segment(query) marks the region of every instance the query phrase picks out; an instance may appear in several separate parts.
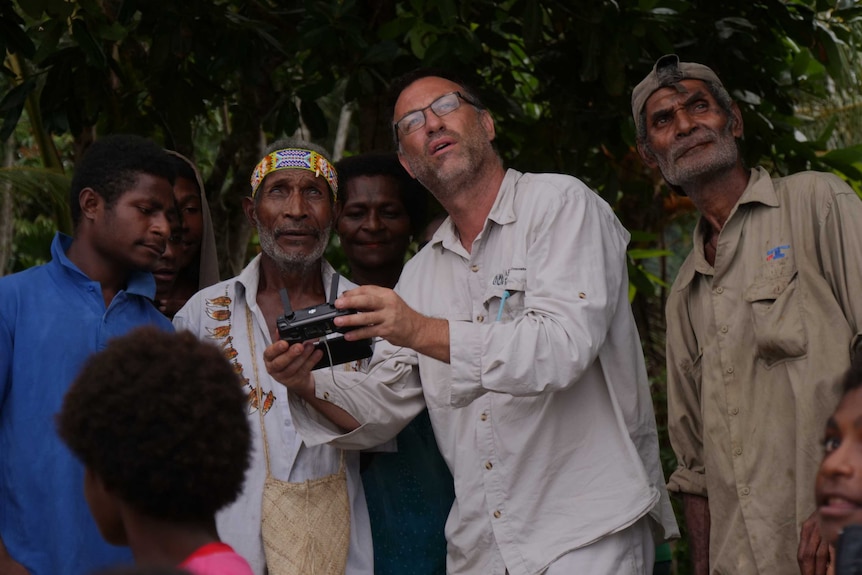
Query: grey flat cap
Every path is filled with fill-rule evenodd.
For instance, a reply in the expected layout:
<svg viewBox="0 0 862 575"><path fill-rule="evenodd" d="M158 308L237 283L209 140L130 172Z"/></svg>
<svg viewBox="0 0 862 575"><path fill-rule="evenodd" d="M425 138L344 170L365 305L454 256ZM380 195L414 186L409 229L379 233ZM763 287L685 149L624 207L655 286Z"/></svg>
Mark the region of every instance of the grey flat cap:
<svg viewBox="0 0 862 575"><path fill-rule="evenodd" d="M652 70L634 89L632 93L632 112L638 135L641 133L641 113L649 97L660 88L674 84L686 79L695 79L713 83L724 89L723 84L713 70L706 66L698 63L680 62L678 56L673 54L663 56L657 60Z"/></svg>

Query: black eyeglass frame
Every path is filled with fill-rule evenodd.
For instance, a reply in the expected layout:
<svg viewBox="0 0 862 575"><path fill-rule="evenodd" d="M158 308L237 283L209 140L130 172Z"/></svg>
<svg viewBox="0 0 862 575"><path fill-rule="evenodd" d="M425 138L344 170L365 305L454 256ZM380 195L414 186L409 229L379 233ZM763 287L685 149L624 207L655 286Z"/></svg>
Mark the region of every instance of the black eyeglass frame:
<svg viewBox="0 0 862 575"><path fill-rule="evenodd" d="M406 136L420 129L424 126L426 121L425 117L425 113L429 108L437 117L442 117L455 111L460 108L460 104L455 108L443 114L437 113L433 108L440 100L449 96L454 95L468 104L480 110L484 109L481 105L464 96L460 91L453 91L441 95L428 105L420 109L413 110L405 114L397 121L392 124L395 142L399 142L399 130ZM419 111L422 114L423 122L410 132L404 132L398 126L403 120Z"/></svg>

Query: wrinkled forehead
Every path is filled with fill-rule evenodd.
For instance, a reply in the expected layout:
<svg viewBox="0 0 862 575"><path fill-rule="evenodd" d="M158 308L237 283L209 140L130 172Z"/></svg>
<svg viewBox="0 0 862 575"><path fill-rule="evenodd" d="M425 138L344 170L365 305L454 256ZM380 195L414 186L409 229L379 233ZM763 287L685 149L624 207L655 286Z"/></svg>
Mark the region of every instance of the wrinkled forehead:
<svg viewBox="0 0 862 575"><path fill-rule="evenodd" d="M659 88L649 96L644 106L644 111L648 117L651 112L672 106L679 102L683 102L695 94L702 93L707 97L712 99L712 95L706 82L695 79L685 79L674 83L663 86Z"/></svg>
<svg viewBox="0 0 862 575"><path fill-rule="evenodd" d="M409 112L425 108L442 95L455 91L462 91L461 86L447 79L433 76L418 79L402 90L395 104L393 115L393 121L397 121Z"/></svg>
<svg viewBox="0 0 862 575"><path fill-rule="evenodd" d="M305 169L295 168L286 168L267 174L261 184L260 189L267 189L277 185L301 185L308 186L312 185L325 191L329 191L328 182L322 175L317 175L313 172Z"/></svg>

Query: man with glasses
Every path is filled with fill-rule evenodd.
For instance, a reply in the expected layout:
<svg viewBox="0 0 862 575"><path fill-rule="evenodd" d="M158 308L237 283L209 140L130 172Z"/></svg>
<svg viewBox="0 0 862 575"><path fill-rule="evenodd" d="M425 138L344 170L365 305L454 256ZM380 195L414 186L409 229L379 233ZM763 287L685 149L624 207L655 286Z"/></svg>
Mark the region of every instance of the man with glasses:
<svg viewBox="0 0 862 575"><path fill-rule="evenodd" d="M441 452L454 475L456 498L446 526L448 546L447 573L486 575L651 573L655 536L661 539L678 535L659 463L656 429L641 348L629 304L625 253L629 236L606 203L577 179L560 174L527 174L505 169L493 146L494 121L470 87L444 72L418 71L395 83L394 132L402 165L437 197L449 215L426 247L407 264L395 291L367 285L345 293L335 305L361 311L335 321L358 328L344 337L381 337L368 374L308 375L317 353L298 345L274 344L263 354L270 374L289 388L293 420L308 444L330 442L343 448L364 448L389 439L426 405Z"/></svg>

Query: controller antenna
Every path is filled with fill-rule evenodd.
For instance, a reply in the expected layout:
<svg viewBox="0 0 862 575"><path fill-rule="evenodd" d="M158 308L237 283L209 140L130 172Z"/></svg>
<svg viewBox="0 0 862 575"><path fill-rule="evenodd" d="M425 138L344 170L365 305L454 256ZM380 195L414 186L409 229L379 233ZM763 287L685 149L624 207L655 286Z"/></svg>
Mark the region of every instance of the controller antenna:
<svg viewBox="0 0 862 575"><path fill-rule="evenodd" d="M280 288L279 292L284 308L284 315L287 320L292 320L295 315L292 309L289 298L286 288Z"/></svg>

